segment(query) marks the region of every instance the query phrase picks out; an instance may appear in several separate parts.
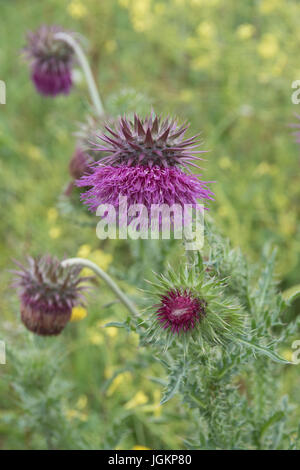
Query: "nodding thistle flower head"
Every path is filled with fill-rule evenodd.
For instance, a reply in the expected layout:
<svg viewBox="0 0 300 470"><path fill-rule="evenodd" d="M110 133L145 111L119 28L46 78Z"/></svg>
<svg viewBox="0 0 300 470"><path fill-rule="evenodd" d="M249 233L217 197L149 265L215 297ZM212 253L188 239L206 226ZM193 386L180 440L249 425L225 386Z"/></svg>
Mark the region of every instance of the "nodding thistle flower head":
<svg viewBox="0 0 300 470"><path fill-rule="evenodd" d="M92 173L81 178L77 183L79 187L92 187L82 194L82 198L91 211L96 211L99 204L112 204L118 212L119 206L119 196L127 197L128 205L143 204L149 212L152 204L171 206L178 203L182 208L186 203L198 208L198 200L202 201L212 199L212 194L205 182L201 181L188 171L188 165L196 166L194 162L199 159L195 154L203 153L204 151L195 150L199 143L197 136L186 139L184 135L188 127L187 125L178 126L175 120L169 118L163 119L153 113L144 120L135 115L133 122L123 117L113 126L105 126L106 134L100 134L94 145L95 150L104 152L105 156L98 162L94 164Z"/></svg>
<svg viewBox="0 0 300 470"><path fill-rule="evenodd" d="M197 273L195 267L191 268L183 267L173 270L170 266L166 275L157 275L155 281L150 283L152 289L149 293L152 306L148 309L150 317L144 319L143 323L146 330L146 341L156 342L167 347L183 340L189 339L196 343L204 351L206 345L212 346L225 344L233 340L245 327L245 316L241 308L233 298L225 295L226 283L210 276L207 272Z"/></svg>
<svg viewBox="0 0 300 470"><path fill-rule="evenodd" d="M90 166L94 161L92 157L85 151L82 148L78 143L69 163L69 173L72 179L73 180L69 183L64 191L64 196L71 196L74 190L79 190L76 188L75 181L86 173L90 173Z"/></svg>
<svg viewBox="0 0 300 470"><path fill-rule="evenodd" d="M18 288L21 304L20 309L22 322L29 330L39 335L58 335L64 328L70 319L73 306L82 305L84 301L83 291L87 290L87 286L80 284L88 279L79 277L81 268L77 266L73 266L63 267L58 259L47 255L37 258L28 257L27 263L26 267L17 263L21 269L15 272L16 277L12 286Z"/></svg>
<svg viewBox="0 0 300 470"><path fill-rule="evenodd" d="M68 94L72 86L71 70L73 61L73 51L71 47L64 42L55 39L55 34L65 30L55 25L48 26L43 24L36 32L29 32L27 37L28 43L24 50L27 57L31 64L32 71L31 76L33 82L38 92L45 96L55 96L62 93Z"/></svg>

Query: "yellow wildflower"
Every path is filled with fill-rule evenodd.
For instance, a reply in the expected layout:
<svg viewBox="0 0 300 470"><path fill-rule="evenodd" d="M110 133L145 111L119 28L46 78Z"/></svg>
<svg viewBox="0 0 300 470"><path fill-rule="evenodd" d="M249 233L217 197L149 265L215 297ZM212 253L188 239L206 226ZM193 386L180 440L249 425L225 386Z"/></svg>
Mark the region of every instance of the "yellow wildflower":
<svg viewBox="0 0 300 470"><path fill-rule="evenodd" d="M55 239L59 238L61 235L61 229L59 227L55 226L56 227L52 227L49 231L49 234L50 238Z"/></svg>
<svg viewBox="0 0 300 470"><path fill-rule="evenodd" d="M136 445L132 447L132 450L152 450L149 448L144 446L138 445Z"/></svg>
<svg viewBox="0 0 300 470"><path fill-rule="evenodd" d="M198 26L197 30L197 34L203 39L212 39L215 35L215 28L213 24L209 22L205 21Z"/></svg>
<svg viewBox="0 0 300 470"><path fill-rule="evenodd" d="M85 244L80 247L78 251L77 256L82 258L86 258L95 263L101 268L104 270L107 270L113 259L112 255L110 253L106 253L102 250L101 249L97 249L93 251L90 245ZM88 272L90 273L90 269Z"/></svg>
<svg viewBox="0 0 300 470"><path fill-rule="evenodd" d="M254 35L255 31L255 29L254 25L250 24L241 24L237 29L236 33L239 38L241 39L245 39L245 40L250 38Z"/></svg>
<svg viewBox="0 0 300 470"><path fill-rule="evenodd" d="M160 404L161 395L159 390L155 390L154 393L154 400L153 404L146 405L142 406L142 411L148 413L153 413L155 417L159 417L161 414L161 410L162 408Z"/></svg>
<svg viewBox="0 0 300 470"><path fill-rule="evenodd" d="M27 145L25 145L25 154L31 159L35 161L40 160L44 157L44 155L42 151L39 147L29 144Z"/></svg>
<svg viewBox="0 0 300 470"><path fill-rule="evenodd" d="M77 256L83 258L87 258L91 251L91 249L90 245L85 244L81 246L78 251Z"/></svg>
<svg viewBox="0 0 300 470"><path fill-rule="evenodd" d="M104 338L103 334L99 332L93 328L89 328L87 332L87 337L89 342L94 345L97 346L98 346L104 342Z"/></svg>
<svg viewBox="0 0 300 470"><path fill-rule="evenodd" d="M286 350L281 351L281 356L282 354L283 358L290 362L292 362L293 358L293 351L289 349L284 349Z"/></svg>
<svg viewBox="0 0 300 470"><path fill-rule="evenodd" d="M86 395L81 395L78 399L76 404L76 408L80 410L82 410L87 407L88 400Z"/></svg>
<svg viewBox="0 0 300 470"><path fill-rule="evenodd" d="M90 254L89 259L94 262L104 270L106 271L111 263L113 259L112 255L110 253L106 253L103 251L99 249L97 249Z"/></svg>
<svg viewBox="0 0 300 470"><path fill-rule="evenodd" d="M71 17L78 19L82 18L87 15L87 10L85 6L85 5L78 0L74 0L68 5L67 10Z"/></svg>
<svg viewBox="0 0 300 470"><path fill-rule="evenodd" d="M74 419L78 419L81 421L85 422L89 419L88 418L87 414L79 412L78 410L73 409L69 409L65 411L66 418L70 421L72 421Z"/></svg>
<svg viewBox="0 0 300 470"><path fill-rule="evenodd" d="M84 308L80 306L76 307L73 307L70 321L73 322L77 322L83 320L87 315L87 310Z"/></svg>
<svg viewBox="0 0 300 470"><path fill-rule="evenodd" d="M125 372L118 374L114 379L110 385L106 393L108 397L109 396L110 396L114 394L114 393L121 384L130 380L131 380L131 375L129 371L125 371Z"/></svg>
<svg viewBox="0 0 300 470"><path fill-rule="evenodd" d="M127 410L129 410L137 407L138 406L143 405L148 402L149 399L148 398L142 391L138 391L135 396L125 404L124 408Z"/></svg>
<svg viewBox="0 0 300 470"><path fill-rule="evenodd" d="M111 338L115 338L118 334L118 328L114 327L107 327L105 331L106 331L107 335Z"/></svg>
<svg viewBox="0 0 300 470"><path fill-rule="evenodd" d="M262 13L264 14L268 14L275 10L279 7L282 6L282 0L263 0L260 4L259 8Z"/></svg>
<svg viewBox="0 0 300 470"><path fill-rule="evenodd" d="M270 58L274 57L277 53L279 49L277 38L272 34L268 33L263 35L261 41L258 45L257 49L260 56L264 58Z"/></svg>
<svg viewBox="0 0 300 470"><path fill-rule="evenodd" d="M56 208L50 208L47 213L47 218L49 222L55 222L58 216L58 212Z"/></svg>
<svg viewBox="0 0 300 470"><path fill-rule="evenodd" d="M129 0L118 0L120 6L124 8L129 8Z"/></svg>

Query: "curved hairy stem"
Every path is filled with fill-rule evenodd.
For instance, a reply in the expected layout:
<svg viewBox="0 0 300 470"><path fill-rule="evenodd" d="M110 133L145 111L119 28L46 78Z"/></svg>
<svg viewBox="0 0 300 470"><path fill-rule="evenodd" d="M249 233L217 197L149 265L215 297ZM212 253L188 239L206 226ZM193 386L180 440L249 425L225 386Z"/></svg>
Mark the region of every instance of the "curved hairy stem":
<svg viewBox="0 0 300 470"><path fill-rule="evenodd" d="M88 268L94 271L94 273L102 279L116 295L119 299L133 315L138 315L138 312L134 305L111 278L110 276L97 265L91 261L86 259L80 258L70 258L62 262L62 265L65 266L77 265Z"/></svg>
<svg viewBox="0 0 300 470"><path fill-rule="evenodd" d="M83 70L88 86L92 102L97 113L100 117L104 114L104 110L102 102L94 79L92 74L91 69L85 54L82 49L78 42L75 40L73 36L67 33L63 32L55 33L55 39L63 41L69 45L74 51Z"/></svg>

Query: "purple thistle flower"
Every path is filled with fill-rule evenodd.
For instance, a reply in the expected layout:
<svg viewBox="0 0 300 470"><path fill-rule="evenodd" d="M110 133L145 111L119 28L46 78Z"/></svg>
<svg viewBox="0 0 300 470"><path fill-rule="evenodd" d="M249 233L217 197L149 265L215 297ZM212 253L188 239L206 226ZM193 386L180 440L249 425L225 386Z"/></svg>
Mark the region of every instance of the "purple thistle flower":
<svg viewBox="0 0 300 470"><path fill-rule="evenodd" d="M195 328L197 324L206 314L205 308L206 304L205 301L193 296L188 290L181 291L177 289L168 292L161 297L161 301L158 306L157 315L158 319L164 329L168 329L175 333L186 332Z"/></svg>
<svg viewBox="0 0 300 470"><path fill-rule="evenodd" d="M133 122L125 118L120 118L118 122L113 126L105 126L105 128L110 135L101 134L97 136L101 142L95 142L94 145L95 150L107 152L109 156L102 158L102 163L115 166L125 164L129 166L140 165L151 167L157 165L162 167L179 166L187 168L187 165L197 166L193 161L202 159L193 155L196 154L206 153L206 151L193 150L199 145L200 141L198 140L199 134L187 139L183 138L189 126L185 124L178 126L177 122L173 119L168 118L163 119L153 113L144 119L140 119L136 114Z"/></svg>
<svg viewBox="0 0 300 470"><path fill-rule="evenodd" d="M198 198L205 199L212 199L211 193L207 188L206 183L199 181L194 175L184 173L180 168L174 167L166 168L158 166L150 167L141 165L135 166L122 165L117 167L111 166L106 166L96 163L92 174L83 176L76 184L82 187L91 186L91 189L82 194L81 198L85 201L91 211L95 212L100 204L112 204L117 211L119 207L119 196L126 196L128 206L135 204L143 204L147 209L150 215L151 209L151 205L156 204L160 205L165 204L169 206L176 204L182 206L189 204L196 208Z"/></svg>
<svg viewBox="0 0 300 470"><path fill-rule="evenodd" d="M198 200L211 200L213 193L207 188L207 182L200 181L195 175L184 171L190 165L197 166L193 163L200 157L195 157L192 153L204 153L193 149L198 145L197 136L187 139L183 138L188 126L178 127L174 120L167 119L163 120L155 115L151 115L143 120L136 116L133 123L122 117L113 129L105 126L110 135L98 135L98 139L102 140L106 145L95 144L94 148L98 151L105 152L106 156L91 166L92 172L84 176L76 182L79 187L91 187L81 197L90 210L95 212L100 204L112 204L117 211L119 207L119 196L127 197L127 205L143 204L149 212L153 204L172 206L174 204L178 204L183 208L187 203L198 209Z"/></svg>
<svg viewBox="0 0 300 470"><path fill-rule="evenodd" d="M28 266L26 267L17 262L16 263L21 269L14 272L16 276L13 285L18 290L21 303L20 309L22 322L29 330L39 335L57 335L62 331L70 319L73 307L84 302L83 291L87 290L87 286L81 285L81 281L85 281L89 278L80 278L79 275L81 268L76 266L63 267L58 259L50 256L44 256L37 258L28 257Z"/></svg>
<svg viewBox="0 0 300 470"><path fill-rule="evenodd" d="M24 49L27 57L31 64L31 78L38 92L45 96L55 96L62 93L68 94L72 86L72 80L71 71L73 60L73 51L69 45L61 41L55 39L54 34L65 31L58 26L54 25L51 26L43 25L35 32L28 32L28 45Z"/></svg>

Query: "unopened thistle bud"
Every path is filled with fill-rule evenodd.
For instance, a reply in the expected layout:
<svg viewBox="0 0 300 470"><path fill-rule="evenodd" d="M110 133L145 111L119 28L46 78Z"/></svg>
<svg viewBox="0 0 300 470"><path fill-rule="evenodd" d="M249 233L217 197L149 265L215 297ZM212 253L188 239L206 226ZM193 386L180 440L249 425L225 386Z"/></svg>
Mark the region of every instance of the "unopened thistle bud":
<svg viewBox="0 0 300 470"><path fill-rule="evenodd" d="M21 304L20 308L21 314L21 319L26 328L39 335L58 335L64 328L70 319L73 306L82 305L84 301L83 291L87 290L87 286L81 283L89 279L79 277L81 267L75 266L63 267L58 259L47 256L36 258L28 257L28 263L26 267L18 263L20 270L15 272L16 277L13 286L18 289Z"/></svg>
<svg viewBox="0 0 300 470"><path fill-rule="evenodd" d="M207 272L197 273L195 269L184 267L174 270L170 267L166 275L159 275L155 281L150 283L153 288L150 295L154 302L150 308L150 319L145 317L144 325L147 329L146 339L147 338L168 346L174 342L181 341L182 336L189 337L203 349L207 345L213 346L225 344L241 332L245 324L245 316L242 309L234 299L225 295L226 284L211 276Z"/></svg>
<svg viewBox="0 0 300 470"><path fill-rule="evenodd" d="M69 163L69 173L72 179L73 180L69 183L64 191L64 196L71 196L73 190L79 190L75 185L75 181L86 173L90 173L90 166L94 161L92 157L88 153L82 149L80 145L77 145Z"/></svg>
<svg viewBox="0 0 300 470"><path fill-rule="evenodd" d="M63 32L63 29L55 25L49 26L43 25L35 32L29 32L27 37L28 43L24 50L27 57L31 65L31 78L38 92L46 96L55 96L59 94L68 94L72 86L72 78L71 74L74 55L72 48L64 42L55 39L55 34L59 32Z"/></svg>
<svg viewBox="0 0 300 470"><path fill-rule="evenodd" d="M74 180L78 179L82 176L88 171L90 164L94 161L90 155L86 152L79 146L77 146L69 164L69 171L70 175Z"/></svg>

